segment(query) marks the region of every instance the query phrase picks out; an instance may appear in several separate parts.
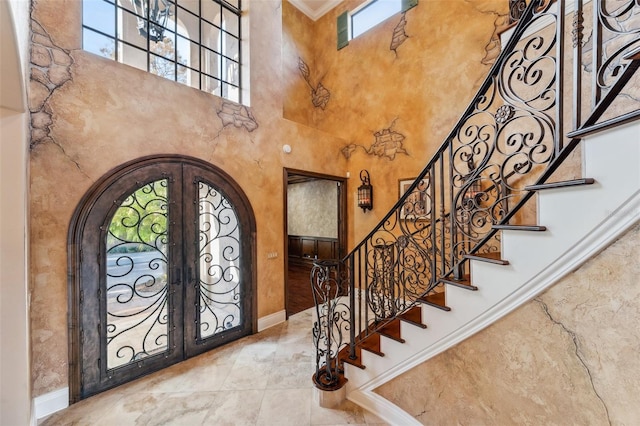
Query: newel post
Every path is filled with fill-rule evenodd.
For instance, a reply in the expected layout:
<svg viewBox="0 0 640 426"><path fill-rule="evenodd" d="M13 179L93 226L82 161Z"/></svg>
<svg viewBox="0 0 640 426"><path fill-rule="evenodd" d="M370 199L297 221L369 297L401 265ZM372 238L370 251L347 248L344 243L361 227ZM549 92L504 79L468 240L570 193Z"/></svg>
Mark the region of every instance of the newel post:
<svg viewBox="0 0 640 426"><path fill-rule="evenodd" d="M345 390L346 379L343 374L342 364L339 359L339 352L344 344L343 337L343 331L348 324L349 314L349 308L342 299L347 297L347 291L344 287L341 279L343 266L339 260L320 260L313 263L311 274L311 286L315 304L316 318L313 328L313 337L316 354L316 366L312 379L316 388L320 405L324 407L332 407L343 401L346 397Z"/></svg>

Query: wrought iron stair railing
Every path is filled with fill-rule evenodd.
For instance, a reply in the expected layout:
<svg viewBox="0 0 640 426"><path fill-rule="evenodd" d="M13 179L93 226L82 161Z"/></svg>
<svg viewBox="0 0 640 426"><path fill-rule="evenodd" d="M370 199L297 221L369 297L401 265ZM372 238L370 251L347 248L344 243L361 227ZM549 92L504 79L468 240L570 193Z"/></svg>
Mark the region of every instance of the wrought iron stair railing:
<svg viewBox="0 0 640 426"><path fill-rule="evenodd" d="M342 361L359 365L359 347L364 346L396 317L414 312L417 303L427 301L446 310L443 283L459 285L470 289L468 257L481 256L499 262L499 231L518 217L534 193L530 186L546 183L573 151L586 133L640 118L638 108L598 123L634 75L640 64L640 4L635 1L593 0L594 24L591 49L592 63L591 102L583 102L583 52L583 0L573 1L573 67L566 67L565 42L565 0L532 0L520 16L520 20L479 90L450 133L412 185L372 231L342 261L320 262L315 265L311 276L316 302L317 321L314 330L317 366L314 381L320 389L335 389L343 384ZM572 132L565 139L563 126L565 96L568 92L572 98ZM590 116L582 122L581 115L587 108ZM569 76L573 83L571 87L564 85ZM532 224L530 230L541 230ZM618 5L613 11L609 3Z"/></svg>

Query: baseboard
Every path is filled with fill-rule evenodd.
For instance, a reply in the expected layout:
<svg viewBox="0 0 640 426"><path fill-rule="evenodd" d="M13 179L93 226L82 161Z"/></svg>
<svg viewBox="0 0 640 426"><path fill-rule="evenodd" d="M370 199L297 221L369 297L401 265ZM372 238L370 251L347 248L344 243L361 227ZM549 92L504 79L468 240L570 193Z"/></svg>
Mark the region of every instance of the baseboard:
<svg viewBox="0 0 640 426"><path fill-rule="evenodd" d="M35 413L35 418L38 420L63 409L69 407L69 388L65 387L34 398L33 404Z"/></svg>
<svg viewBox="0 0 640 426"><path fill-rule="evenodd" d="M259 332L276 325L286 321L286 312L287 311L283 310L278 312L262 317L258 319L258 332Z"/></svg>
<svg viewBox="0 0 640 426"><path fill-rule="evenodd" d="M37 426L38 422L38 419L36 418L35 399L31 399L30 406L30 413L29 426Z"/></svg>
<svg viewBox="0 0 640 426"><path fill-rule="evenodd" d="M391 425L401 425L405 426L422 425L415 418L386 399L371 391L354 390L348 394L347 399L356 404L364 408L373 414L379 417L387 423Z"/></svg>

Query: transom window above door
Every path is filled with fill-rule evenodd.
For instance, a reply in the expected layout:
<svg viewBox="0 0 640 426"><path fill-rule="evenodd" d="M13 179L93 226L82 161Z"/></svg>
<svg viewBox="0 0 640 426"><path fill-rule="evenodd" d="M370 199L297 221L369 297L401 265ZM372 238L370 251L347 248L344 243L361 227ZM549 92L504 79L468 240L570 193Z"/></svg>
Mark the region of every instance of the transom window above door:
<svg viewBox="0 0 640 426"><path fill-rule="evenodd" d="M99 55L236 102L241 102L241 9L240 0L83 0L83 20L82 29L83 49Z"/></svg>

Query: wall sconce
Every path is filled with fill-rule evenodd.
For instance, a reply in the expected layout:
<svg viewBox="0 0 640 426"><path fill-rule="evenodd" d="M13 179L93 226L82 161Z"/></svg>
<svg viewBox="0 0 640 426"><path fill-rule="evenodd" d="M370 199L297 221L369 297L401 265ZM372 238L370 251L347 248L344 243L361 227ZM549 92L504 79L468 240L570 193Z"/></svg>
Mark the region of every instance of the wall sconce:
<svg viewBox="0 0 640 426"><path fill-rule="evenodd" d="M360 173L360 177L362 185L358 187L358 207L362 208L364 213L367 210L372 210L373 206L373 189L370 183L370 178L368 170L362 170Z"/></svg>

